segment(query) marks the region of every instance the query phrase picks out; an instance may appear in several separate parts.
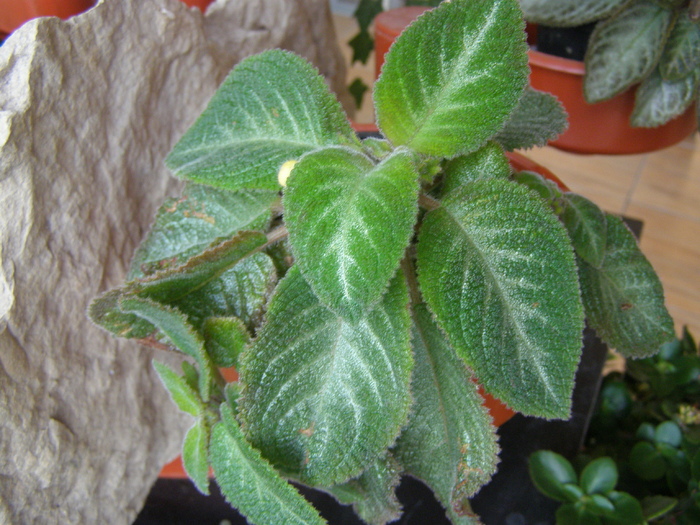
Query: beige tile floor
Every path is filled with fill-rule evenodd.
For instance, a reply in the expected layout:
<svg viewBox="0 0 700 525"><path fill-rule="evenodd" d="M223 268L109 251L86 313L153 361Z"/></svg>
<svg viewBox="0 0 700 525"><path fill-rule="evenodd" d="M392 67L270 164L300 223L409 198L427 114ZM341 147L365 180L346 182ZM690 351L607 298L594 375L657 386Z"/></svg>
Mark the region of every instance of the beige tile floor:
<svg viewBox="0 0 700 525"><path fill-rule="evenodd" d="M572 190L589 198L608 211L641 220L644 224L641 239L641 248L660 276L664 286L668 307L675 321L678 334L685 325L700 340L700 137L696 134L677 145L658 152L639 155L611 156L570 154L548 146L524 152L532 159L546 166L562 179ZM357 31L357 27L351 18L335 14L337 36L349 63L351 52L347 42ZM354 65L348 72L349 81L359 76L370 85L374 75L374 64L372 60L365 66ZM366 102L354 118L358 122L373 122L372 104Z"/></svg>

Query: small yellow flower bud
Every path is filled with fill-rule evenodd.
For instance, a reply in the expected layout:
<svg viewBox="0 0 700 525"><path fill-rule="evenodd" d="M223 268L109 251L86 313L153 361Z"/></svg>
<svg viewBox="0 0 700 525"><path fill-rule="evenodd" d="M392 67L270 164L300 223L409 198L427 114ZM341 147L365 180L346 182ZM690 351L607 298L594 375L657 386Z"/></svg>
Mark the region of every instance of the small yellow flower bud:
<svg viewBox="0 0 700 525"><path fill-rule="evenodd" d="M280 168L278 172L278 179L279 183L282 187L286 187L286 183L288 178L298 161L296 160L289 160L284 162Z"/></svg>

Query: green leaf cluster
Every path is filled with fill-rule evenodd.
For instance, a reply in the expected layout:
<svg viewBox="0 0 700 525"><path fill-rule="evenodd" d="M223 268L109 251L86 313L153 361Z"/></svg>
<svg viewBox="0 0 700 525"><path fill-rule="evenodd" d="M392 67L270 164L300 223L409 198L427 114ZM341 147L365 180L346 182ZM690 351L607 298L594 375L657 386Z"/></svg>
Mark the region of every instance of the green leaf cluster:
<svg viewBox="0 0 700 525"><path fill-rule="evenodd" d="M528 91L523 19L516 0L453 0L422 16L393 46L374 96L383 139L359 140L320 75L302 58L276 49L248 58L234 68L206 109L165 160L175 174L189 181L181 197L165 202L135 258L126 284L97 298L88 311L92 320L115 335L184 354L183 373L155 366L177 405L195 419L182 450L186 469L202 492L207 490L210 466L226 498L253 523L320 523L318 513L285 481L293 480L325 490L356 509L367 523L386 523L400 513L393 490L404 472L423 480L434 490L454 523L475 523L468 500L494 473L498 459L495 432L474 381L518 411L546 418L568 418L585 314L597 318L600 331L624 349L648 355L645 342L666 339L669 322L657 278L626 230L592 204L555 188L533 174L512 174L505 151L542 143L563 128L563 112L548 96ZM240 379L226 385L219 368L236 366ZM641 320L638 330L626 326Z"/></svg>
<svg viewBox="0 0 700 525"><path fill-rule="evenodd" d="M635 105L630 122L635 127L655 127L666 123L684 112L700 95L700 14L697 1L668 0L520 0L526 19L539 24L558 27L570 27L597 22L589 41L585 61L584 94L588 102L593 103L607 100L637 84Z"/></svg>

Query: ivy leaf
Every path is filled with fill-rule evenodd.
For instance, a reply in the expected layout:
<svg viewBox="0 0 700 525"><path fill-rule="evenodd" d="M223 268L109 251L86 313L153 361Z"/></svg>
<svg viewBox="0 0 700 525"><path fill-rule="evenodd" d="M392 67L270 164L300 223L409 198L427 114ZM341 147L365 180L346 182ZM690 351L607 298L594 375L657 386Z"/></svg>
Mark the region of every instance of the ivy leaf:
<svg viewBox="0 0 700 525"><path fill-rule="evenodd" d="M539 146L544 146L565 131L568 125L567 120L567 113L557 98L550 94L528 88L524 92L519 102L504 127L493 139L499 143L508 151L512 151L516 149L527 149Z"/></svg>
<svg viewBox="0 0 700 525"><path fill-rule="evenodd" d="M239 511L254 525L320 525L325 523L318 513L293 487L283 480L270 464L261 457L259 452L248 443L229 408L223 404L222 413L222 422L217 423L212 430L210 446L210 459L218 485L229 503Z"/></svg>
<svg viewBox="0 0 700 525"><path fill-rule="evenodd" d="M413 343L415 366L412 382L412 389L415 405L395 448L396 457L408 473L422 480L432 488L454 522L459 523L461 509L468 508L468 499L490 480L496 469L498 449L494 426L468 370L455 354L424 303L414 307Z"/></svg>
<svg viewBox="0 0 700 525"><path fill-rule="evenodd" d="M525 19L535 23L558 27L570 27L582 25L604 18L612 14L625 4L629 0L558 0L554 2L550 0L520 0Z"/></svg>
<svg viewBox="0 0 700 525"><path fill-rule="evenodd" d="M420 233L417 253L420 285L425 299L459 355L470 365L487 391L517 411L546 418L568 418L574 377L580 354L583 317L574 255L565 229L540 198L522 185L508 180L493 179L476 181L460 188L446 197L439 208L426 215Z"/></svg>
<svg viewBox="0 0 700 525"><path fill-rule="evenodd" d="M173 371L166 365L157 361L153 361L153 365L161 381L168 391L172 399L180 410L193 416L198 417L204 413L205 407L201 399L195 389L188 383L186 379Z"/></svg>
<svg viewBox="0 0 700 525"><path fill-rule="evenodd" d="M568 192L561 195L562 208L559 214L561 220L568 232L577 255L594 267L598 268L602 265L606 248L607 234L606 217L604 212L594 203L582 196Z"/></svg>
<svg viewBox="0 0 700 525"><path fill-rule="evenodd" d="M266 458L283 471L299 476L303 483L331 487L358 475L379 458L396 437L407 418L410 401L409 385L412 362L409 340L408 295L403 275L399 273L376 308L352 326L321 305L295 265L280 283L268 309L267 322L251 349L242 355L239 371L244 390L241 400L241 412L249 440Z"/></svg>
<svg viewBox="0 0 700 525"><path fill-rule="evenodd" d="M232 192L190 183L185 188L180 198L167 199L157 213L154 223L148 235L136 251L132 260L128 280L153 274L157 271L181 265L191 257L200 253L217 239L233 236L241 230L265 230L270 220L270 206L278 197L278 191L249 191Z"/></svg>
<svg viewBox="0 0 700 525"><path fill-rule="evenodd" d="M193 426L188 431L184 439L182 458L184 469L199 491L207 495L209 494L209 480L208 476L209 470L208 456L209 432L206 422L203 418L199 418Z"/></svg>
<svg viewBox="0 0 700 525"><path fill-rule="evenodd" d="M146 320L160 330L169 340L173 346L185 354L193 357L200 367L199 372L199 392L204 402L209 401L213 368L204 348L204 343L200 334L195 331L188 322L186 317L176 309L149 299L135 296L123 296L119 302L120 310L127 313L132 313Z"/></svg>
<svg viewBox="0 0 700 525"><path fill-rule="evenodd" d="M608 214L606 218L607 228L607 243L603 263L600 268L595 268L584 261L579 261L582 295L588 321L591 326L604 341L627 357L646 357L656 353L662 344L674 339L674 325L664 303L662 286L652 267L640 250L633 235L619 218Z"/></svg>
<svg viewBox="0 0 700 525"><path fill-rule="evenodd" d="M651 0L641 0L630 5L615 16L597 25L590 39L585 61L584 94L588 103L594 103L609 99L645 78L656 67L675 16L673 12L663 8Z"/></svg>
<svg viewBox="0 0 700 525"><path fill-rule="evenodd" d="M366 64L369 57L374 49L374 40L367 30L362 30L349 41L348 44L353 51L353 54L351 63L358 61L364 64Z"/></svg>
<svg viewBox="0 0 700 525"><path fill-rule="evenodd" d="M694 72L685 77L678 80L665 80L657 69L646 78L636 91L635 104L630 120L632 126L643 127L654 127L662 125L683 113L696 98L696 92L700 85L700 73Z"/></svg>
<svg viewBox="0 0 700 525"><path fill-rule="evenodd" d="M394 490L399 484L401 471L399 465L391 455L387 454L364 472L358 477L342 485L338 485L328 488L329 492L345 505L353 505L354 510L362 520L370 525L382 525L399 519L401 515L401 507Z"/></svg>
<svg viewBox="0 0 700 525"><path fill-rule="evenodd" d="M507 178L511 173L510 164L503 151L502 147L497 142L489 142L478 150L470 154L458 157L446 163L443 171L444 177L442 188L442 194L446 194L463 185L479 179L494 178Z"/></svg>
<svg viewBox="0 0 700 525"><path fill-rule="evenodd" d="M347 87L354 100L358 109L360 109L362 105L363 99L365 93L369 88L362 80L362 79L358 77Z"/></svg>
<svg viewBox="0 0 700 525"><path fill-rule="evenodd" d="M379 300L396 270L412 235L417 213L418 173L411 153L401 148L377 165L361 153L344 148L330 148L306 155L295 167L284 195L285 220L289 231L289 239L297 262L304 276L322 303L350 322L357 322Z"/></svg>
<svg viewBox="0 0 700 525"><path fill-rule="evenodd" d="M665 80L679 80L693 73L700 65L700 25L691 21L686 12L682 12L678 17L662 55L659 65L661 74Z"/></svg>
<svg viewBox="0 0 700 525"><path fill-rule="evenodd" d="M360 0L354 14L355 17L361 30L368 30L371 24L377 15L383 11L382 0Z"/></svg>
<svg viewBox="0 0 700 525"><path fill-rule="evenodd" d="M318 148L336 144L350 145L358 142L338 102L314 67L302 58L286 51L270 50L241 61L233 70L213 97L207 108L176 145L166 159L166 165L179 177L201 183L231 190L246 189L278 189L277 172L285 161L298 158L305 153Z"/></svg>
<svg viewBox="0 0 700 525"><path fill-rule="evenodd" d="M396 41L387 55L382 74L376 83L374 95L378 124L384 135L394 144L407 146L422 154L444 157L453 157L475 151L502 128L519 100L527 82L528 68L523 20L517 0L502 0L498 2L448 1L419 17Z"/></svg>

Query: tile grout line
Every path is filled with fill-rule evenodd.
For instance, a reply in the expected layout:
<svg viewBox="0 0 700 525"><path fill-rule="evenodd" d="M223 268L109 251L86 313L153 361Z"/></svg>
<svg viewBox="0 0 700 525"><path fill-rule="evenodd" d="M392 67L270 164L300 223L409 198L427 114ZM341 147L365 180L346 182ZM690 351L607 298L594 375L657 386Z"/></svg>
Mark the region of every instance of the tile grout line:
<svg viewBox="0 0 700 525"><path fill-rule="evenodd" d="M634 176L632 183L626 194L621 213L626 214L633 199L633 195L636 191L638 187L643 172L648 162L649 154L645 154L640 164L636 170Z"/></svg>

